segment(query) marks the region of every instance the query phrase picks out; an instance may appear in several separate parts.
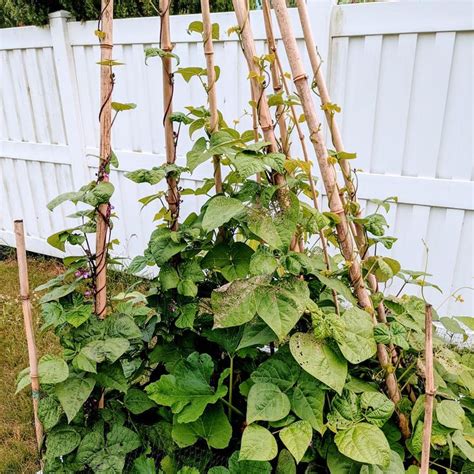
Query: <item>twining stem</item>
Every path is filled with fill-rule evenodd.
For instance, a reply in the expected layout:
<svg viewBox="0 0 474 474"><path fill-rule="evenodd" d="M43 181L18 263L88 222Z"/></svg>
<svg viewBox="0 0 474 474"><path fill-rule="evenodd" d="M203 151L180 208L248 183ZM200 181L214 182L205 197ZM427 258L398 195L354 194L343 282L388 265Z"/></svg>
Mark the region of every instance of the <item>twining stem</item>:
<svg viewBox="0 0 474 474"><path fill-rule="evenodd" d="M163 87L163 104L164 110L163 121L165 133L165 138L166 160L167 164L174 164L176 160L176 144L173 123L170 119L173 112L173 99L174 81L172 69L172 57L166 54L161 57L162 63ZM175 176L168 174L167 178L168 189L166 198L171 216L170 229L174 231L178 229L180 194ZM160 48L167 53L171 53L173 49L170 37L170 0L160 0L159 5L161 21L160 34Z"/></svg>
<svg viewBox="0 0 474 474"><path fill-rule="evenodd" d="M113 76L110 62L112 58L113 38L113 0L101 0L101 12L99 21L101 61L100 72L100 111L99 115L100 129L100 161L97 182L108 182L109 178L106 169L111 157L111 135L112 113L111 103L113 86ZM99 206L97 211L95 281L95 312L101 319L105 318L107 309L107 291L106 287L107 281L106 273L107 267L107 247L110 213L110 203L104 203Z"/></svg>
<svg viewBox="0 0 474 474"><path fill-rule="evenodd" d="M435 391L433 361L433 339L432 332L433 328L432 321L432 307L428 303L425 307L425 407L422 449L420 474L429 474L431 435L433 415L433 410Z"/></svg>
<svg viewBox="0 0 474 474"><path fill-rule="evenodd" d="M207 89L210 113L210 133L212 134L218 130L218 112L216 92L216 76L214 62L214 54L212 34L212 25L210 13L209 0L201 0L201 7L203 23L203 30L204 52L206 58L207 76L208 80ZM222 182L222 175L220 161L220 157L217 155L213 157L214 171L214 177L216 193L223 193Z"/></svg>

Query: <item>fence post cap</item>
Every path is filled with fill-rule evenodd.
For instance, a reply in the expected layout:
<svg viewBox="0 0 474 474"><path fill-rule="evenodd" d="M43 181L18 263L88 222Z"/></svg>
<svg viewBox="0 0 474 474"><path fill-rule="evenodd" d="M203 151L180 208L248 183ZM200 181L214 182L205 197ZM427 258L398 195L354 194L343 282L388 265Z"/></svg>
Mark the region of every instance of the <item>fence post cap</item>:
<svg viewBox="0 0 474 474"><path fill-rule="evenodd" d="M60 11L53 12L48 15L48 17L51 21L51 19L62 18L68 19L72 18L72 14L69 12L65 10L58 10Z"/></svg>

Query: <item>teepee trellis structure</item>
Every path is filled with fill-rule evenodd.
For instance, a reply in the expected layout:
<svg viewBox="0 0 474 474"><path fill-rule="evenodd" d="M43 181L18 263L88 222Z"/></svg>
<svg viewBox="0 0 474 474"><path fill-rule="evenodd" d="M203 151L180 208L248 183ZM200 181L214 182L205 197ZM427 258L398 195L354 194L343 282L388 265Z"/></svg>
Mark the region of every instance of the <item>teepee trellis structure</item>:
<svg viewBox="0 0 474 474"><path fill-rule="evenodd" d="M363 278L360 261L356 251L351 230L343 205L343 199L339 193L335 169L329 162L329 156L325 145L320 123L317 116L306 74L303 65L290 21L285 0L274 0L273 4L292 74L294 83L301 101L310 135L310 140L313 145L331 211L339 216L340 220L336 227L340 247L349 267L349 274L354 291L360 305L373 315L374 309ZM401 400L401 395L395 375L387 370L385 375L387 390L392 401L396 404ZM378 343L377 350L378 361L384 369L390 366L391 359L384 345ZM406 416L399 412L399 423L404 436L409 437L409 425ZM324 79L321 74L320 81L324 83ZM320 73L319 68L315 74ZM374 324L376 319L374 315Z"/></svg>

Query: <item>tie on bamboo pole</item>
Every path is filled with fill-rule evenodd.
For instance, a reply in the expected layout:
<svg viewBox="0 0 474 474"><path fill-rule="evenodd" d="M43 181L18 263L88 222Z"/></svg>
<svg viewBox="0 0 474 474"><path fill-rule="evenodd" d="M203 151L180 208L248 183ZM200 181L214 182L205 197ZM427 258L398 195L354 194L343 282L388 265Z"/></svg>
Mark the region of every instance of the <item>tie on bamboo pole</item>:
<svg viewBox="0 0 474 474"><path fill-rule="evenodd" d="M375 324L375 321L373 306L363 279L360 262L354 251L353 243L347 219L338 190L335 168L329 163L329 158L321 128L312 99L311 92L290 21L285 0L273 0L273 4L295 85L299 94L310 135L310 139L313 144L331 211L340 217L340 222L336 226L341 251L349 266L349 276L357 298L360 305L371 313ZM381 344L377 344L377 354L380 365L386 372L385 376L388 394L392 401L396 404L402 399L395 375L387 370L390 366L390 362L386 347ZM409 437L409 427L408 420L405 415L399 413L399 424L404 437Z"/></svg>
<svg viewBox="0 0 474 474"><path fill-rule="evenodd" d="M40 451L43 437L43 428L38 416L38 410L40 390L36 347L32 317L32 311L29 290L28 273L23 220L14 220L14 228L16 243L18 268L19 274L20 298L21 299L28 353L32 393L33 411L34 415L35 431L38 448Z"/></svg>
<svg viewBox="0 0 474 474"><path fill-rule="evenodd" d="M425 406L422 449L420 474L428 474L429 470L430 450L431 437L433 414L433 410L435 391L433 361L433 338L432 333L433 329L432 320L432 309L431 305L426 305L425 310Z"/></svg>
<svg viewBox="0 0 474 474"><path fill-rule="evenodd" d="M270 112L264 86L257 79L260 71L255 61L256 53L253 36L249 20L246 0L233 0L233 5L236 16L238 22L240 39L243 52L248 66L249 72L254 73L250 79L252 91L252 95L257 105L257 113L258 119L265 141L270 143L269 148L271 152L278 152L278 144L275 135ZM278 173L274 173L274 181L279 187L277 192L278 200L282 209L288 209L290 205L288 190L284 176Z"/></svg>
<svg viewBox="0 0 474 474"><path fill-rule="evenodd" d="M176 160L176 144L173 123L170 119L173 112L173 103L174 79L172 69L172 57L166 54L161 57L162 63L163 89L163 121L165 137L166 160L167 164L174 164ZM176 179L173 175L168 175L166 179L167 181L168 189L166 198L171 215L170 230L178 230L180 195ZM159 5L161 21L160 32L160 48L167 53L171 53L173 49L170 37L170 0L160 0Z"/></svg>
<svg viewBox="0 0 474 474"><path fill-rule="evenodd" d="M213 133L218 130L218 122L219 122L216 91L216 76L214 62L214 54L212 34L212 26L209 3L209 0L201 0L201 7L203 23L203 30L204 52L206 60L208 82L207 86L207 90L210 112L210 132ZM219 156L213 156L214 172L214 176L216 193L222 193L222 176Z"/></svg>
<svg viewBox="0 0 474 474"><path fill-rule="evenodd" d="M112 122L111 117L112 113L111 104L113 86L114 80L111 66L113 42L113 0L101 0L101 12L99 21L101 34L100 39L101 62L100 75L100 110L99 114L100 130L100 161L98 175L98 182L108 182L109 180L106 170L111 158L111 128ZM106 273L108 248L107 247L110 213L110 203L104 203L99 206L97 216L96 245L96 267L95 312L101 318L105 318L107 308Z"/></svg>

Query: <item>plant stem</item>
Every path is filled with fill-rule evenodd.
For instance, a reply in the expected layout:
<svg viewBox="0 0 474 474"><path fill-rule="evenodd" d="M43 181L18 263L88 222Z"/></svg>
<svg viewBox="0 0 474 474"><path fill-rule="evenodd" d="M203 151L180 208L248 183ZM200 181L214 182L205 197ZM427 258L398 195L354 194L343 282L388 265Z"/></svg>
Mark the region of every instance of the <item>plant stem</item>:
<svg viewBox="0 0 474 474"><path fill-rule="evenodd" d="M233 387L233 364L234 360L233 356L229 355L230 360L230 364L229 368L230 372L229 381L229 402L229 421L231 418L232 405Z"/></svg>
<svg viewBox="0 0 474 474"><path fill-rule="evenodd" d="M226 400L223 398L220 400L233 411L242 417L245 418L245 415L238 409L232 405Z"/></svg>

